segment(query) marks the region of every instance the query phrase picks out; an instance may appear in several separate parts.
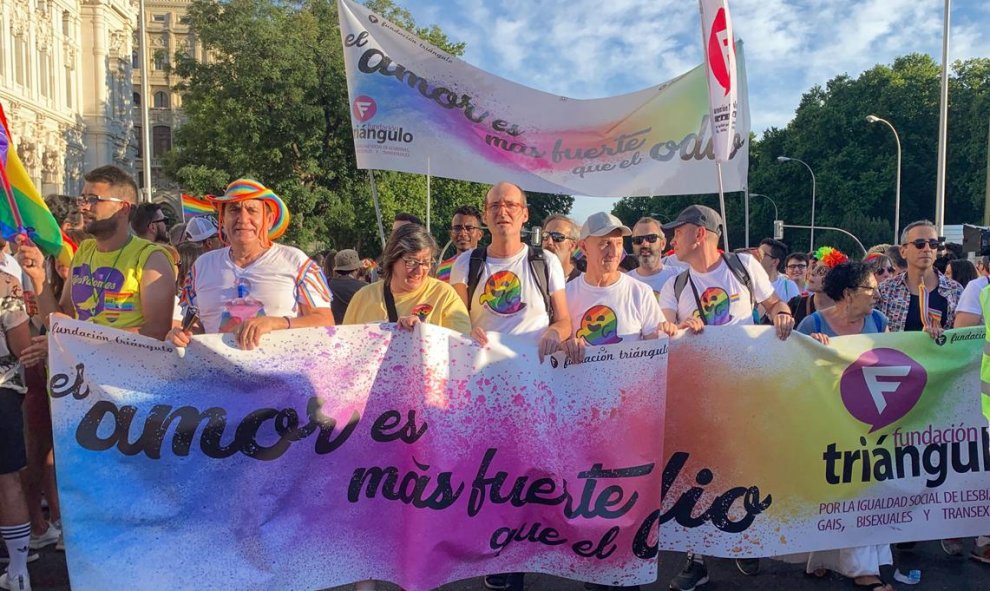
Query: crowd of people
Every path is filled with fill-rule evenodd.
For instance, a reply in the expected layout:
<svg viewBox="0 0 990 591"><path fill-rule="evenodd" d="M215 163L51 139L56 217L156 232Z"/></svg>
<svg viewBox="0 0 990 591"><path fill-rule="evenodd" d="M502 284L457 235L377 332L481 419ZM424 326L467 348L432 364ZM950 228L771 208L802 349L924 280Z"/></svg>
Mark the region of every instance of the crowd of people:
<svg viewBox="0 0 990 591"><path fill-rule="evenodd" d="M595 213L581 224L561 214L543 220L540 247L522 239L530 218L525 192L513 183L500 182L488 189L481 211L467 204L454 212L449 231L453 255L437 263L438 244L415 215L397 214L380 262L363 259L353 248L313 256L278 241L289 225L290 213L280 197L256 180L238 179L213 201L218 215L197 217L170 227L160 205L139 203L135 181L121 169L107 165L86 173L84 186L63 226L77 249L71 260L47 257L25 237L18 237L0 259L0 469L0 527L9 567L0 577L0 589L30 590L29 564L45 546L63 548L46 385L47 329L54 314L139 333L185 348L196 333L231 333L238 348L254 349L271 331L389 321L408 331L425 322L468 335L483 346L492 332L530 338L540 359L559 352L580 364L588 347L735 325L768 324L783 341L797 331L828 347L831 338L853 334L920 330L937 339L945 329L983 324L981 292L990 284L990 261L948 256L932 222L918 221L905 226L898 245L877 245L859 262L828 246L813 253L790 252L786 244L768 237L755 248L726 253L718 248L726 226L717 212L700 204L688 207L667 225L647 216L628 226L609 212ZM873 591L891 591L880 577L880 566L893 562L889 544L814 553L807 560L807 573L818 577L832 570ZM688 591L709 582L705 558L692 552L669 588ZM494 591L522 591L524 573L502 573L485 576L485 586ZM980 537L969 555L990 565L990 538ZM942 540L948 554L964 554L967 540ZM745 575L759 573L759 559L735 561ZM359 591L375 589L373 580L357 583Z"/></svg>

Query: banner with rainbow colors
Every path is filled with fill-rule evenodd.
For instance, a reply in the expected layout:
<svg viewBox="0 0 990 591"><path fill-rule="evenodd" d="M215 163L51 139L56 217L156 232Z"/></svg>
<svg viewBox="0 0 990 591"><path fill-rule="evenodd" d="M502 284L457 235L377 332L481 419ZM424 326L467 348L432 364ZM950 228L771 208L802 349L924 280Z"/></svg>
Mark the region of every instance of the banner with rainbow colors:
<svg viewBox="0 0 990 591"><path fill-rule="evenodd" d="M611 197L713 193L719 190L704 64L674 79L637 92L601 99L579 100L546 93L494 76L438 49L351 0L337 0L358 168L393 170L487 183L508 180L529 191ZM738 83L737 119L728 160L722 167L725 191L740 191L746 187L750 124L742 42L736 44Z"/></svg>
<svg viewBox="0 0 990 591"><path fill-rule="evenodd" d="M768 556L872 544L985 534L990 496L990 436L980 410L978 366L984 335L981 329L952 330L937 342L918 332L836 338L828 348L799 334L782 343L768 327L709 328L702 334L589 348L584 363L537 362L534 342L495 334L487 347L430 324L402 333L386 324L271 332L254 352L235 349L230 335L199 336L182 355L169 344L84 322L56 318L50 340L53 422L70 574L75 590L184 588L319 589L366 579L389 580L410 591L425 591L445 583L493 572L540 572L612 586L654 582L658 549L691 550L719 556Z"/></svg>

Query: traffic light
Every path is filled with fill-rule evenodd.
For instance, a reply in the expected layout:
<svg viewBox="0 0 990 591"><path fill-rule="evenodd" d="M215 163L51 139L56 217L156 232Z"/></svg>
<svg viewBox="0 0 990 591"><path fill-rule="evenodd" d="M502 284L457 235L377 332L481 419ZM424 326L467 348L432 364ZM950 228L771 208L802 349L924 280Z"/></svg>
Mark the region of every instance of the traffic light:
<svg viewBox="0 0 990 591"><path fill-rule="evenodd" d="M778 240L782 240L784 235L784 222L781 220L774 220L773 225L773 235L774 239Z"/></svg>

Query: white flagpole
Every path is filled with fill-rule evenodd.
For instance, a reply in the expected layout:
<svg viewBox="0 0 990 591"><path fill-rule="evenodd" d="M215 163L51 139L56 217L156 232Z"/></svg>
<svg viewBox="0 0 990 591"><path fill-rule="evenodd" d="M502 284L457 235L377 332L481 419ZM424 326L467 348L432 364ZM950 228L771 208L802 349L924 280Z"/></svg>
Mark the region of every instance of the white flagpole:
<svg viewBox="0 0 990 591"><path fill-rule="evenodd" d="M723 222L723 247L725 252L729 253L729 245L727 236L728 232L728 225L726 221L726 209L723 185L721 164L720 162L716 162L718 180L719 194L720 212Z"/></svg>
<svg viewBox="0 0 990 591"><path fill-rule="evenodd" d="M369 169L368 172L377 221L381 244L384 251L386 245L386 241L380 205L374 171Z"/></svg>

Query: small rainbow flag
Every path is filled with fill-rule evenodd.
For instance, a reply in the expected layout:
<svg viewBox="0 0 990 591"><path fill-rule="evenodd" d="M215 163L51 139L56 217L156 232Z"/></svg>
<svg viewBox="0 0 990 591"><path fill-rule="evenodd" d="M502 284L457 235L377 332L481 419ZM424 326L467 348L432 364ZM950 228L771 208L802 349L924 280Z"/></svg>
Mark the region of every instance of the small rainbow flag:
<svg viewBox="0 0 990 591"><path fill-rule="evenodd" d="M72 259L79 246L63 231L61 232L62 240L62 248L57 257L59 262L67 267L71 265Z"/></svg>
<svg viewBox="0 0 990 591"><path fill-rule="evenodd" d="M455 255L439 263L441 264L437 267L436 278L442 281L449 283L451 273L453 265L458 256L459 255Z"/></svg>
<svg viewBox="0 0 990 591"><path fill-rule="evenodd" d="M199 197L182 193L181 198L181 202L184 219L187 220L193 217L211 215L216 215L216 211L212 203L205 197Z"/></svg>
<svg viewBox="0 0 990 591"><path fill-rule="evenodd" d="M11 240L18 235L24 234L47 255L55 256L62 252L63 242L61 229L45 203L19 158L9 133L9 127L0 104L0 166L0 179L4 195L0 199L0 231L5 239Z"/></svg>

